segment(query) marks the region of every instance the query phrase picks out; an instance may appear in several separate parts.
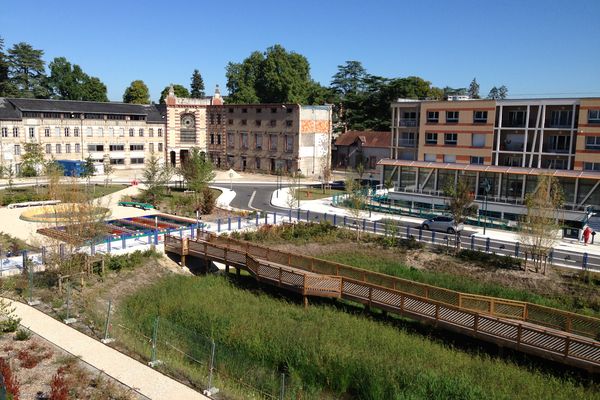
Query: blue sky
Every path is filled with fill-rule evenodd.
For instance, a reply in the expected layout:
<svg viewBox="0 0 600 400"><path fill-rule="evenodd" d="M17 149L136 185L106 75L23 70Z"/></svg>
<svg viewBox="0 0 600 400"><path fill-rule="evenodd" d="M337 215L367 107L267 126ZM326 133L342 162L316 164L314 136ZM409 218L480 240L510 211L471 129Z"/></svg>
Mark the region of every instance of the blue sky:
<svg viewBox="0 0 600 400"><path fill-rule="evenodd" d="M107 84L110 99L120 101L124 90L132 80L142 79L149 85L153 99L157 100L163 87L171 83L181 83L188 87L194 67L201 71L209 94L217 84L225 88L225 67L229 61L239 62L255 50L261 50L278 43L309 58L313 79L327 85L338 66L348 60L360 60L371 74L389 77L420 76L438 86L464 87L476 76L485 95L493 85L506 84L512 97L600 96L600 0L494 1L360 1L354 0L258 1L161 1L147 0L57 1L29 0L25 8L22 2L0 0L0 33L8 47L17 42L24 41L45 52L46 62L57 56L64 56Z"/></svg>

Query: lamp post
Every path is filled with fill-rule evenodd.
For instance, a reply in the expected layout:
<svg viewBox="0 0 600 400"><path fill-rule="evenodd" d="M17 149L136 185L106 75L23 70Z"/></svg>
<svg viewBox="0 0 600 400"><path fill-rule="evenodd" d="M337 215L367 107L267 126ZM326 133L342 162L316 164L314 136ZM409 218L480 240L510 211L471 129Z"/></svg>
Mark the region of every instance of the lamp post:
<svg viewBox="0 0 600 400"><path fill-rule="evenodd" d="M369 202L369 218L371 218L372 214L372 197L371 193L372 187L372 177L373 179L372 173L369 173L369 191L367 194Z"/></svg>
<svg viewBox="0 0 600 400"><path fill-rule="evenodd" d="M299 167L297 170L296 176L297 184L296 191L298 202L298 208L300 208L300 195L299 191L300 185L300 180L301 170Z"/></svg>
<svg viewBox="0 0 600 400"><path fill-rule="evenodd" d="M229 172L230 182L230 189L232 192L232 184L233 172Z"/></svg>
<svg viewBox="0 0 600 400"><path fill-rule="evenodd" d="M487 209L488 203L487 198L489 193L491 189L490 181L486 178L483 183L484 193L484 211L485 215L484 216L484 228L483 232L484 236L486 234L487 220Z"/></svg>
<svg viewBox="0 0 600 400"><path fill-rule="evenodd" d="M276 171L276 198L278 198L279 192L280 191L282 187L282 182L281 169L279 166Z"/></svg>

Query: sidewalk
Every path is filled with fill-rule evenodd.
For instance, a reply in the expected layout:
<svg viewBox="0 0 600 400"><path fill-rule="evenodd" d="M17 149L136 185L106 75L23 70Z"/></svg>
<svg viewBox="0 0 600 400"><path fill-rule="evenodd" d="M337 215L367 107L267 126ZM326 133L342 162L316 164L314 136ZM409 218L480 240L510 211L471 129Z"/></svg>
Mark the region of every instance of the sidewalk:
<svg viewBox="0 0 600 400"><path fill-rule="evenodd" d="M21 318L21 324L52 343L84 361L124 384L132 388L143 395L151 399L180 399L184 400L193 399L209 399L209 398L141 363L60 322L28 305L17 302L10 302L16 309L15 314Z"/></svg>
<svg viewBox="0 0 600 400"><path fill-rule="evenodd" d="M331 205L331 198L324 198L316 200L302 200L300 203L300 209L323 213L342 215L353 217L347 209ZM596 255L600 255L600 240L593 244L586 246L583 243L568 239L558 240L554 247L555 249ZM493 239L511 242L519 242L519 233L514 231L509 231L490 228L486 228L486 235L483 234L483 227L480 227L468 225L468 230L476 230L475 236L480 237L489 237ZM369 217L369 211L362 211L360 219L364 218L370 221L378 221L384 219L391 219L416 224L422 223L425 220L422 218L376 212L372 212ZM274 206L289 209L286 200L288 196L288 188L279 189L279 196L274 192L270 202Z"/></svg>

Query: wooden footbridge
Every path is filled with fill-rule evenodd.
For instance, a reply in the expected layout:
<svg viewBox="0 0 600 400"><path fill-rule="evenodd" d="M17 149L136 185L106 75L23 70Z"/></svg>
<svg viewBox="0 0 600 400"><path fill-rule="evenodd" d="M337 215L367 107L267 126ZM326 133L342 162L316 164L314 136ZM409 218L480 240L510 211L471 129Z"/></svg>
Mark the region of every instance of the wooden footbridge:
<svg viewBox="0 0 600 400"><path fill-rule="evenodd" d="M262 282L302 294L306 305L308 296L342 298L403 316L520 351L587 370L594 373L600 373L600 319L590 317L529 303L463 293L301 255L281 251L239 240L199 232L196 240L169 236L165 237L165 251L181 255L184 266L187 255L225 264L227 271L231 266L239 273L243 269Z"/></svg>

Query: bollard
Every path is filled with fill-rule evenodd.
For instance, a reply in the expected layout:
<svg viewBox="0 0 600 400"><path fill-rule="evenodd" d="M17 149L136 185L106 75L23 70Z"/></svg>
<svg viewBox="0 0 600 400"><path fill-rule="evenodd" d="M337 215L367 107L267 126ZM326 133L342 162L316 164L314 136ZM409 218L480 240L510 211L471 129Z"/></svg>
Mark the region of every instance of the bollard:
<svg viewBox="0 0 600 400"><path fill-rule="evenodd" d="M373 232L376 233L377 231L377 221L373 221Z"/></svg>
<svg viewBox="0 0 600 400"><path fill-rule="evenodd" d="M519 257L519 250L520 244L521 243L517 242L515 244L515 257Z"/></svg>
<svg viewBox="0 0 600 400"><path fill-rule="evenodd" d="M268 212L265 212L264 219L265 221L264 222L266 226L268 223Z"/></svg>
<svg viewBox="0 0 600 400"><path fill-rule="evenodd" d="M179 235L182 240L183 237L183 229L182 227L179 231Z"/></svg>
<svg viewBox="0 0 600 400"><path fill-rule="evenodd" d="M324 220L326 223L327 219L327 213L324 213Z"/></svg>
<svg viewBox="0 0 600 400"><path fill-rule="evenodd" d="M276 226L277 222L276 219L277 215L275 211L273 214L273 222Z"/></svg>
<svg viewBox="0 0 600 400"><path fill-rule="evenodd" d="M60 258L64 258L65 256L65 245L66 244L63 243L59 244L59 252Z"/></svg>
<svg viewBox="0 0 600 400"><path fill-rule="evenodd" d="M230 231L231 231L231 217L228 217L228 226L227 230Z"/></svg>
<svg viewBox="0 0 600 400"><path fill-rule="evenodd" d="M422 241L422 227L419 227L419 231L418 240L421 241Z"/></svg>
<svg viewBox="0 0 600 400"><path fill-rule="evenodd" d="M104 337L105 338L101 339L101 343L108 344L114 341L114 339L110 338L109 335L110 319L112 304L112 299L109 299L108 305L107 316L105 322Z"/></svg>
<svg viewBox="0 0 600 400"><path fill-rule="evenodd" d="M300 222L301 217L301 213L300 208L298 208L297 213L297 221Z"/></svg>
<svg viewBox="0 0 600 400"><path fill-rule="evenodd" d="M347 216L344 215L343 220L343 225L346 226L347 224Z"/></svg>
<svg viewBox="0 0 600 400"><path fill-rule="evenodd" d="M435 231L431 231L432 243L433 245L435 242Z"/></svg>
<svg viewBox="0 0 600 400"><path fill-rule="evenodd" d="M337 214L334 214L333 217L333 225L336 226Z"/></svg>
<svg viewBox="0 0 600 400"><path fill-rule="evenodd" d="M147 240L147 244L151 245L152 243L152 232L150 232L149 234L148 232Z"/></svg>
<svg viewBox="0 0 600 400"><path fill-rule="evenodd" d="M366 231L366 219L363 219L363 231Z"/></svg>
<svg viewBox="0 0 600 400"><path fill-rule="evenodd" d="M42 264L45 264L46 258L46 248L44 245L41 250L42 260ZM0 253L1 255L1 251L0 249Z"/></svg>
<svg viewBox="0 0 600 400"><path fill-rule="evenodd" d="M551 247L548 257L550 264L552 264L553 260L553 250Z"/></svg>
<svg viewBox="0 0 600 400"><path fill-rule="evenodd" d="M238 217L238 229L241 229L241 217Z"/></svg>
<svg viewBox="0 0 600 400"><path fill-rule="evenodd" d="M154 244L157 245L158 245L159 240L158 235L158 230L154 230Z"/></svg>
<svg viewBox="0 0 600 400"><path fill-rule="evenodd" d="M407 239L410 238L410 226L407 225L406 228L406 235Z"/></svg>
<svg viewBox="0 0 600 400"><path fill-rule="evenodd" d="M288 219L290 223L291 222L292 216L292 212L290 208L288 215Z"/></svg>
<svg viewBox="0 0 600 400"><path fill-rule="evenodd" d="M95 245L92 241L90 248L90 252L92 256L95 255Z"/></svg>
<svg viewBox="0 0 600 400"><path fill-rule="evenodd" d="M107 252L110 253L111 251L111 240L110 235L107 239Z"/></svg>
<svg viewBox="0 0 600 400"><path fill-rule="evenodd" d="M587 269L588 259L588 254L587 252L583 254L582 263L582 269L585 271Z"/></svg>
<svg viewBox="0 0 600 400"><path fill-rule="evenodd" d="M486 240L486 250L484 251L489 252L490 246L490 240L489 236Z"/></svg>
<svg viewBox="0 0 600 400"><path fill-rule="evenodd" d="M307 223L309 221L310 217L309 218L310 214L310 210L307 210L307 218L306 216Z"/></svg>
<svg viewBox="0 0 600 400"><path fill-rule="evenodd" d="M255 223L257 227L259 224L259 215L257 211L256 213L256 223Z"/></svg>
<svg viewBox="0 0 600 400"><path fill-rule="evenodd" d="M217 221L217 232L220 233L221 229L221 221L220 217Z"/></svg>
<svg viewBox="0 0 600 400"><path fill-rule="evenodd" d="M473 236L471 236L471 250L474 250L475 248L475 237ZM517 244L517 249L518 247L518 242Z"/></svg>
<svg viewBox="0 0 600 400"><path fill-rule="evenodd" d="M122 241L122 249L126 249L126 236L124 233L121 237Z"/></svg>

